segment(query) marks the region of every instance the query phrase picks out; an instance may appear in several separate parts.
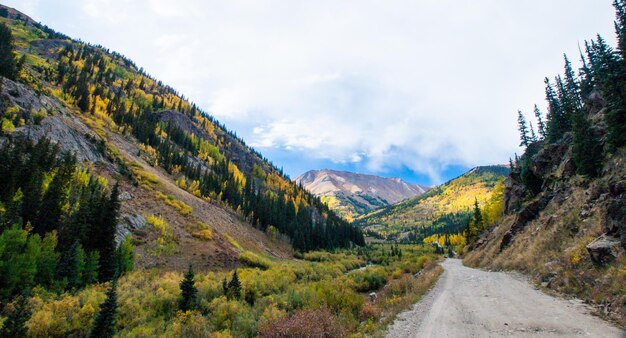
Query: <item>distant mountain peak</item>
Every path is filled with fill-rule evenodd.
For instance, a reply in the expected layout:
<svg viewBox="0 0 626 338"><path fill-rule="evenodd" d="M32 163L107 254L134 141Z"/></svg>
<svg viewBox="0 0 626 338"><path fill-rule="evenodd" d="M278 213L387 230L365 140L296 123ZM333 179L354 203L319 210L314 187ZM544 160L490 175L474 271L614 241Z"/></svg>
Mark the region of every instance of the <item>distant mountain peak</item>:
<svg viewBox="0 0 626 338"><path fill-rule="evenodd" d="M331 208L339 213L345 218L350 220L357 216L379 208L397 203L403 200L423 194L429 187L409 183L399 178L387 178L374 175L327 169L310 170L297 177L294 181L325 201Z"/></svg>

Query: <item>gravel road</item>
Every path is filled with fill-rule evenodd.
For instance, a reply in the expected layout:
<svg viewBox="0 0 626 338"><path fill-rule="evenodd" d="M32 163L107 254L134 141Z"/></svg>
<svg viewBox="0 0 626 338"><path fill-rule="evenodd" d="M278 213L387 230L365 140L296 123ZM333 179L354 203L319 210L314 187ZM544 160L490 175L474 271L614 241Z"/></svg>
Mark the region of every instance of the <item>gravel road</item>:
<svg viewBox="0 0 626 338"><path fill-rule="evenodd" d="M522 277L514 274L501 272L488 272L463 266L460 259L447 259L441 264L445 270L436 284L411 310L401 313L389 329L387 337L551 337L626 337L622 330L590 314L589 308L577 301L555 298L547 295L536 289Z"/></svg>

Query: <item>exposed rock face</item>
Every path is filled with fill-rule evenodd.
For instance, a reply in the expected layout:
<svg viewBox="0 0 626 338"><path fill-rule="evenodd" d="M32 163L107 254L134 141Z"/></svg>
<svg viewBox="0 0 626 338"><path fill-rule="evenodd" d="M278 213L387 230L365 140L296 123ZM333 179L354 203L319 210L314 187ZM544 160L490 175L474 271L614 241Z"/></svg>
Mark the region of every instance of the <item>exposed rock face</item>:
<svg viewBox="0 0 626 338"><path fill-rule="evenodd" d="M511 242L515 235L519 232L531 221L538 217L540 212L547 204L549 200L549 196L545 194L541 194L537 198L523 206L517 215L510 229L504 235L502 241L500 245L500 251L506 248Z"/></svg>
<svg viewBox="0 0 626 338"><path fill-rule="evenodd" d="M596 239L586 246L589 253L593 262L598 265L603 265L617 258L622 250L620 240L617 238L604 234Z"/></svg>
<svg viewBox="0 0 626 338"><path fill-rule="evenodd" d="M126 237L132 233L136 233L141 231L145 227L147 223L146 219L142 216L138 214L122 214L120 218L120 222L117 226L115 240L118 246Z"/></svg>
<svg viewBox="0 0 626 338"><path fill-rule="evenodd" d="M2 77L2 84L0 90L0 95L8 107L17 107L20 111L21 117L28 121L33 119L33 115L38 112L45 112L46 116L37 124L29 124L15 129L14 134L21 135L36 141L46 137L54 143L58 144L62 151L73 153L79 161L99 162L104 160L104 153L98 150L96 140L101 139L94 132L79 119L71 116L64 106L57 100L44 95L40 95L24 85Z"/></svg>

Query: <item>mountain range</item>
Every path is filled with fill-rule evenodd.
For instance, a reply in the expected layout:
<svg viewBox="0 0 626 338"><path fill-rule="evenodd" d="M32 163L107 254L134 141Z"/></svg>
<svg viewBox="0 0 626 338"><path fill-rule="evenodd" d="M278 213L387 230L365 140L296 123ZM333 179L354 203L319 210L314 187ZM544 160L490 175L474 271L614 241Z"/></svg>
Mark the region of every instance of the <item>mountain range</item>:
<svg viewBox="0 0 626 338"><path fill-rule="evenodd" d="M329 207L341 216L349 220L382 207L392 205L406 199L420 195L427 191L430 187L408 183L398 178L388 178L372 175L326 169L309 171L297 177L294 181L316 196L320 197Z"/></svg>
<svg viewBox="0 0 626 338"><path fill-rule="evenodd" d="M509 166L500 165L475 167L462 175L443 184L432 188L423 194L371 212L357 218L354 223L362 228L370 235L377 238L398 241L409 241L421 240L436 233L455 233L461 231L467 222L471 209L475 203L482 207L492 199L494 194L502 194L503 187L502 183L510 171Z"/></svg>

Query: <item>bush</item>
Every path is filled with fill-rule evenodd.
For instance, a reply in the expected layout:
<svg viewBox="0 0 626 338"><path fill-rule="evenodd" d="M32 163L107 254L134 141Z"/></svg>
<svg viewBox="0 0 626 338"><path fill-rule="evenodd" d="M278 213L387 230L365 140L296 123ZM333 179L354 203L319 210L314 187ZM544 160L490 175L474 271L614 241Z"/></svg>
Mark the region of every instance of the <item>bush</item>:
<svg viewBox="0 0 626 338"><path fill-rule="evenodd" d="M194 237L202 240L209 241L213 239L213 234L211 230L209 229L203 229L205 230L201 230L193 232L192 235Z"/></svg>
<svg viewBox="0 0 626 338"><path fill-rule="evenodd" d="M380 267L370 267L363 270L353 272L349 274L350 278L356 283L356 290L359 292L366 292L380 289L382 287L386 284L387 280L386 279L387 274L384 268Z"/></svg>
<svg viewBox="0 0 626 338"><path fill-rule="evenodd" d="M343 337L345 334L342 327L336 317L331 313L329 309L309 309L296 312L292 317L286 318L281 318L265 323L260 328L258 336L268 338L293 337Z"/></svg>
<svg viewBox="0 0 626 338"><path fill-rule="evenodd" d="M270 269L271 265L270 261L255 254L249 251L245 251L240 253L238 259L242 264L252 267L256 267L265 270Z"/></svg>

